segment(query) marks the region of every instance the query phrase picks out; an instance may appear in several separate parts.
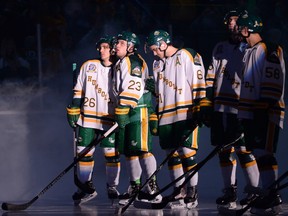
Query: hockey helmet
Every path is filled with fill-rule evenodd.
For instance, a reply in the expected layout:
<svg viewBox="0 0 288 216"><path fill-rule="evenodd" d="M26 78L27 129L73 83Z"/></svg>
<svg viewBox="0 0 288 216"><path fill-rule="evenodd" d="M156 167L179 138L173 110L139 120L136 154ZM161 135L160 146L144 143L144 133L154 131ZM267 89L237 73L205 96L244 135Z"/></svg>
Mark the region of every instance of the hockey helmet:
<svg viewBox="0 0 288 216"><path fill-rule="evenodd" d="M123 40L127 41L129 47L132 43L134 45L134 49L137 49L139 47L140 43L140 41L136 34L133 33L128 31L124 31L119 34L118 33L117 40Z"/></svg>
<svg viewBox="0 0 288 216"><path fill-rule="evenodd" d="M167 34L169 33L163 30L157 30L152 32L148 35L148 36L146 40L146 46L149 47L153 45L157 45L158 47L160 46L160 42L163 41L168 44L172 43L171 42L171 39L169 34Z"/></svg>
<svg viewBox="0 0 288 216"><path fill-rule="evenodd" d="M96 42L96 49L100 49L99 48L102 43L108 43L110 48L114 47L113 46L113 42L114 44L115 37L110 36L106 35L102 37Z"/></svg>
<svg viewBox="0 0 288 216"><path fill-rule="evenodd" d="M225 25L227 25L229 21L229 18L233 16L237 16L237 18L240 14L239 10L238 9L234 9L229 11L225 14L224 19L225 20L223 20Z"/></svg>
<svg viewBox="0 0 288 216"><path fill-rule="evenodd" d="M237 25L239 26L239 30L240 30L244 27L246 27L248 28L248 32L253 33L259 33L261 32L263 27L263 23L260 17L253 15L248 15L248 13L245 13L240 15L237 21Z"/></svg>

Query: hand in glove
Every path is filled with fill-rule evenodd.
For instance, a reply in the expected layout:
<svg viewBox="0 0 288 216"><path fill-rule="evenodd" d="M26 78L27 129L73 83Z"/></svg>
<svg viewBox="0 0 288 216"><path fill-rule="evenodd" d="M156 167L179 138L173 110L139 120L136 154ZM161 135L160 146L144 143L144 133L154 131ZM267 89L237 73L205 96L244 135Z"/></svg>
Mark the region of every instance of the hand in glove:
<svg viewBox="0 0 288 216"><path fill-rule="evenodd" d="M149 117L149 125L150 131L152 135L157 136L158 134L158 118L156 114L154 113L152 113Z"/></svg>
<svg viewBox="0 0 288 216"><path fill-rule="evenodd" d="M125 128L126 125L130 123L129 112L130 108L128 107L124 107L120 106L115 108L115 120L118 124L120 129L121 128Z"/></svg>
<svg viewBox="0 0 288 216"><path fill-rule="evenodd" d="M80 108L75 106L70 106L70 105L66 108L67 112L67 119L69 124L72 128L76 128L77 126L77 122L80 116Z"/></svg>

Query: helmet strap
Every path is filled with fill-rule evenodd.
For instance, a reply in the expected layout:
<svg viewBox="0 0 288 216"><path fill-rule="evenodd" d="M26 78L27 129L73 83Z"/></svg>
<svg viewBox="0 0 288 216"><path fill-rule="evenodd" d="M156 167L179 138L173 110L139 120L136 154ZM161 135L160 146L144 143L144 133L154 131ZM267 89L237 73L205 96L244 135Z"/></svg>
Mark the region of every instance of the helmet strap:
<svg viewBox="0 0 288 216"><path fill-rule="evenodd" d="M162 52L164 52L164 57L166 57L166 51L168 47L168 44L164 43L166 44L166 47L163 49L161 49L161 46L165 45L164 44L163 40L162 42L161 40L159 47L159 50Z"/></svg>
<svg viewBox="0 0 288 216"><path fill-rule="evenodd" d="M243 39L244 37L245 39L250 37L251 32L248 31L248 35L247 36L243 36L242 34Z"/></svg>
<svg viewBox="0 0 288 216"><path fill-rule="evenodd" d="M134 45L130 43L127 43L127 47L126 52L127 50L127 55L128 55L134 52Z"/></svg>
<svg viewBox="0 0 288 216"><path fill-rule="evenodd" d="M247 38L249 37L251 33L248 29L249 28L245 27L247 29L245 31L248 33L247 36L245 36L241 33L240 33L242 37L246 39Z"/></svg>

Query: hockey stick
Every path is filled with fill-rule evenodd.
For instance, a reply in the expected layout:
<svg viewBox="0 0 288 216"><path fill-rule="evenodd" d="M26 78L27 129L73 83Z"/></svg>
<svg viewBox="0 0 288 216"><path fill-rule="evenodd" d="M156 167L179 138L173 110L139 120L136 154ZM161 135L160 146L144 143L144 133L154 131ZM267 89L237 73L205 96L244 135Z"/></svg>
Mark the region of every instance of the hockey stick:
<svg viewBox="0 0 288 216"><path fill-rule="evenodd" d="M73 128L73 152L74 160L77 159L77 136L78 138L77 132L77 128ZM75 164L74 167L73 171L74 173L73 172L74 176L74 184L78 187L80 188L79 182L80 184L80 182L77 176L77 164Z"/></svg>
<svg viewBox="0 0 288 216"><path fill-rule="evenodd" d="M77 133L77 128L73 128L73 152L74 160L77 159L77 136L78 138ZM74 176L74 183L76 186L80 188L80 186L78 185L80 182L77 176L77 164L75 164L74 167L73 171L74 173L73 172Z"/></svg>
<svg viewBox="0 0 288 216"><path fill-rule="evenodd" d="M77 158L75 158L73 162L68 166L58 175L39 193L32 199L29 202L21 204L13 204L5 202L2 203L2 209L10 211L9 210L13 211L20 210L24 210L26 209L30 206L43 195L56 183L71 169L75 166L74 165L78 163L91 149L97 145L104 139L112 133L118 126L118 124L116 123L107 131L97 140L96 139L91 142L88 146L83 149Z"/></svg>
<svg viewBox="0 0 288 216"><path fill-rule="evenodd" d="M252 197L252 199L244 208L240 209L222 209L222 213L226 215L240 216L242 215L255 204L256 201L262 197L256 194ZM281 182L287 177L288 177L288 171L286 171L276 180L268 187L268 190L273 190L278 191L283 189L287 187L288 186L288 182L284 184L280 185ZM276 189L275 187L276 185ZM220 212L221 214L221 211Z"/></svg>
<svg viewBox="0 0 288 216"><path fill-rule="evenodd" d="M77 139L78 141L77 127L73 128L73 151L74 161L77 157ZM76 73L77 68L77 64L75 63L72 64L73 82L73 90L75 86L77 81ZM77 164L75 164L74 167L74 183L77 187L81 188L78 185L80 182L77 176Z"/></svg>
<svg viewBox="0 0 288 216"><path fill-rule="evenodd" d="M115 214L120 215L124 213L128 208L135 200L137 197L137 196L139 193L147 184L161 169L164 165L173 155L177 150L180 147L177 147L171 151L165 158L158 167L148 179L140 186L139 191L132 196L129 201L125 206L121 207L115 209ZM189 139L189 137L197 127L199 125L195 124L192 129L183 139L184 140L180 142L183 143L188 140L186 139Z"/></svg>
<svg viewBox="0 0 288 216"><path fill-rule="evenodd" d="M151 196L155 198L158 194L162 193L172 186L176 183L183 178L188 175L180 186L176 187L172 194L168 196L164 197L160 203L142 202L138 202L134 204L134 207L138 208L157 209L163 209L167 204L173 200L175 196L179 194L181 190L194 175L212 158L219 152L223 149L228 147L234 144L244 137L244 136L243 132L237 139L227 144L216 146L209 155L204 158L204 159L191 169L186 172L177 178L161 189L156 193Z"/></svg>

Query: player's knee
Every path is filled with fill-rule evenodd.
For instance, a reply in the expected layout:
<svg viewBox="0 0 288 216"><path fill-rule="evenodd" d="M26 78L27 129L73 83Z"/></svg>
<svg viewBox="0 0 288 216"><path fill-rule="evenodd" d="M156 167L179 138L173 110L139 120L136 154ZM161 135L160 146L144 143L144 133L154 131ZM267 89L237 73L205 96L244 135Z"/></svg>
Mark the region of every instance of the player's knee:
<svg viewBox="0 0 288 216"><path fill-rule="evenodd" d="M197 150L195 149L193 149L185 147L180 147L177 151L181 159L185 158L189 158L195 156L197 152Z"/></svg>
<svg viewBox="0 0 288 216"><path fill-rule="evenodd" d="M172 156L168 161L168 166L170 170L173 169L178 168L176 167L182 166L182 163L180 158L178 157L180 156Z"/></svg>
<svg viewBox="0 0 288 216"><path fill-rule="evenodd" d="M105 156L106 162L107 163L119 163L120 161L120 155L116 155L114 156Z"/></svg>
<svg viewBox="0 0 288 216"><path fill-rule="evenodd" d="M270 170L277 169L278 165L278 164L277 160L273 154L268 154L270 155L265 155L258 158L256 159L259 170Z"/></svg>
<svg viewBox="0 0 288 216"><path fill-rule="evenodd" d="M147 158L153 156L153 154L149 152L142 152L141 156L140 154L139 157L141 159Z"/></svg>
<svg viewBox="0 0 288 216"><path fill-rule="evenodd" d="M92 155L87 156L87 155L83 157L80 159L80 162L85 162L83 163L88 162L93 162L94 160Z"/></svg>
<svg viewBox="0 0 288 216"><path fill-rule="evenodd" d="M93 155L95 151L95 148L92 148L83 158L83 159L86 158L92 158L93 160ZM86 148L82 146L77 146L77 154L78 156L82 154L82 151Z"/></svg>
<svg viewBox="0 0 288 216"><path fill-rule="evenodd" d="M195 156L187 157L182 159L182 164L185 171L186 169L186 171L191 169L195 166L197 165L196 156L194 155Z"/></svg>
<svg viewBox="0 0 288 216"><path fill-rule="evenodd" d="M256 160L254 156L251 152L252 151L248 151L245 149L240 149L242 148L238 149L237 148L236 153L240 163L243 168L256 164Z"/></svg>
<svg viewBox="0 0 288 216"><path fill-rule="evenodd" d="M236 163L236 159L234 153L235 152L227 151L222 151L224 152L220 152L218 155L220 163L220 164L222 167L234 165Z"/></svg>

